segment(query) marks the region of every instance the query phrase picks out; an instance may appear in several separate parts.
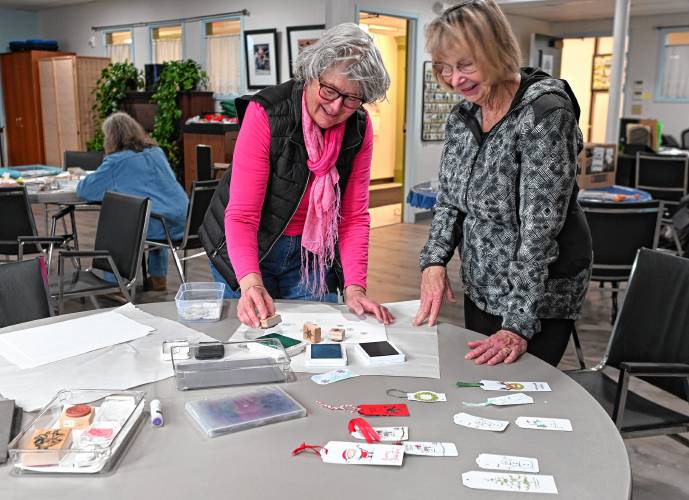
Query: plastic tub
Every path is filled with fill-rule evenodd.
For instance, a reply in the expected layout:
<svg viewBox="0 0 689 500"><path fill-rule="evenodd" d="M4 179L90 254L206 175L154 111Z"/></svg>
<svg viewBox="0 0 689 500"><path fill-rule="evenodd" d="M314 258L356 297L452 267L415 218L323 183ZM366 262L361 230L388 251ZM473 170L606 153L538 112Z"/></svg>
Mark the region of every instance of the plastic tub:
<svg viewBox="0 0 689 500"><path fill-rule="evenodd" d="M179 320L185 322L210 322L219 321L222 315L223 299L225 284L216 282L188 282L181 285L175 297Z"/></svg>

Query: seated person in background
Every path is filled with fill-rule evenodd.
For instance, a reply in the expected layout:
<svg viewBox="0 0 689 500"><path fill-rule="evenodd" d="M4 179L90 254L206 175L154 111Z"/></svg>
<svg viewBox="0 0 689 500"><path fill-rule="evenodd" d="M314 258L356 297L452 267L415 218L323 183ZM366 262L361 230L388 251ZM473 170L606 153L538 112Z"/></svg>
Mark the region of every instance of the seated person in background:
<svg viewBox="0 0 689 500"><path fill-rule="evenodd" d="M151 212L162 216L165 220L172 239L177 240L183 238L188 202L188 198L183 188L177 181L164 153L135 120L125 113L117 112L108 117L103 124L105 158L97 170L80 181L77 187L77 195L88 201L102 201L105 191L114 191L144 197L151 198ZM168 249L157 248L150 251L148 255L148 288L156 291L165 291L168 260ZM161 222L152 218L148 224L147 238L153 240L164 240L165 236Z"/></svg>

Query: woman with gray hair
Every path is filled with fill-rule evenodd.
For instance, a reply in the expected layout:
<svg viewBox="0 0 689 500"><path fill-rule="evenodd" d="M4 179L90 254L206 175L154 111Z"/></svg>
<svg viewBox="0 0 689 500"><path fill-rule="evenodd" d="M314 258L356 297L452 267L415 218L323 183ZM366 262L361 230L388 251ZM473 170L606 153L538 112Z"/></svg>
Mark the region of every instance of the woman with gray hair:
<svg viewBox="0 0 689 500"><path fill-rule="evenodd" d="M295 79L267 88L252 96L245 113L234 151L228 190L219 191L227 194L224 220L215 227L204 222L204 228L211 243L211 270L216 280L227 283L227 297L238 298L237 317L245 324L258 328L259 320L275 314L274 298L336 302L341 289L349 309L358 315L373 314L381 323L389 324L393 319L388 310L366 295L369 232L368 193L373 139L372 124L362 104L383 99L391 82L381 57L370 36L352 23L339 25L325 32L321 40L301 51L294 64Z"/></svg>
<svg viewBox="0 0 689 500"><path fill-rule="evenodd" d="M96 171L81 180L77 187L77 196L88 201L102 201L105 192L112 191L151 198L152 212L164 217L172 239L177 240L183 237L185 227L188 198L183 188L177 181L164 153L145 132L139 123L122 111L109 116L102 125L104 139L105 159ZM168 249L158 248L148 252L148 268L147 289L155 291L165 291L167 286ZM165 236L162 223L152 218L148 226L147 238L151 240L164 240Z"/></svg>

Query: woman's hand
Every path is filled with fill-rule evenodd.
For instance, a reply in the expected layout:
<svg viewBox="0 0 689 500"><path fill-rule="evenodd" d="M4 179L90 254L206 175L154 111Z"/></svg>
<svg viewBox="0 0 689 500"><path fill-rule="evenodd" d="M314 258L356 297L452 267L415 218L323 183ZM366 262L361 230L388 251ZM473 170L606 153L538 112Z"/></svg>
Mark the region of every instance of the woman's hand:
<svg viewBox="0 0 689 500"><path fill-rule="evenodd" d="M241 296L238 302L237 309L237 317L243 323L251 327L256 328L260 327L260 319L264 319L275 314L275 306L273 300L264 286L260 275L256 273L251 273L240 279Z"/></svg>
<svg viewBox="0 0 689 500"><path fill-rule="evenodd" d="M472 341L467 344L472 350L466 354L465 359L475 359L475 364L482 364L495 365L503 362L509 364L517 360L527 349L527 341L515 333L507 330L501 330L483 340Z"/></svg>
<svg viewBox="0 0 689 500"><path fill-rule="evenodd" d="M420 290L420 307L415 318L414 325L419 326L428 319L428 325L433 326L436 324L443 298L445 298L450 302L455 303L456 299L449 282L445 266L432 266L427 268L422 272Z"/></svg>
<svg viewBox="0 0 689 500"><path fill-rule="evenodd" d="M379 304L372 299L367 297L364 289L358 285L351 285L345 288L345 303L354 314L361 316L367 313L373 314L383 324L388 325L394 321L394 317L387 308Z"/></svg>

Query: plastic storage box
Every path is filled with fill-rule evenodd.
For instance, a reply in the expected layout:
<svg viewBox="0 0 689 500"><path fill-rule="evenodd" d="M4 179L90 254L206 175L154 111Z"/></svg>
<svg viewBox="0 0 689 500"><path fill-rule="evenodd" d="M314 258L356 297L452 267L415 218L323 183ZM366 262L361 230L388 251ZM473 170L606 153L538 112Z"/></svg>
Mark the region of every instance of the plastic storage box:
<svg viewBox="0 0 689 500"><path fill-rule="evenodd" d="M220 321L222 314L223 302L223 298L225 287L225 283L209 282L189 282L181 284L175 298L178 314L180 321L189 322L209 322Z"/></svg>
<svg viewBox="0 0 689 500"><path fill-rule="evenodd" d="M13 474L94 474L110 472L133 437L144 418L145 400L143 391L83 390L64 390L59 392L31 423L27 425L9 445L9 457ZM86 408L86 413L77 411L77 418L71 417L67 409Z"/></svg>
<svg viewBox="0 0 689 500"><path fill-rule="evenodd" d="M170 351L178 390L183 390L213 387L263 383L284 382L290 375L290 359L281 343L275 339L235 342L213 342L191 343L186 346L171 346Z"/></svg>

